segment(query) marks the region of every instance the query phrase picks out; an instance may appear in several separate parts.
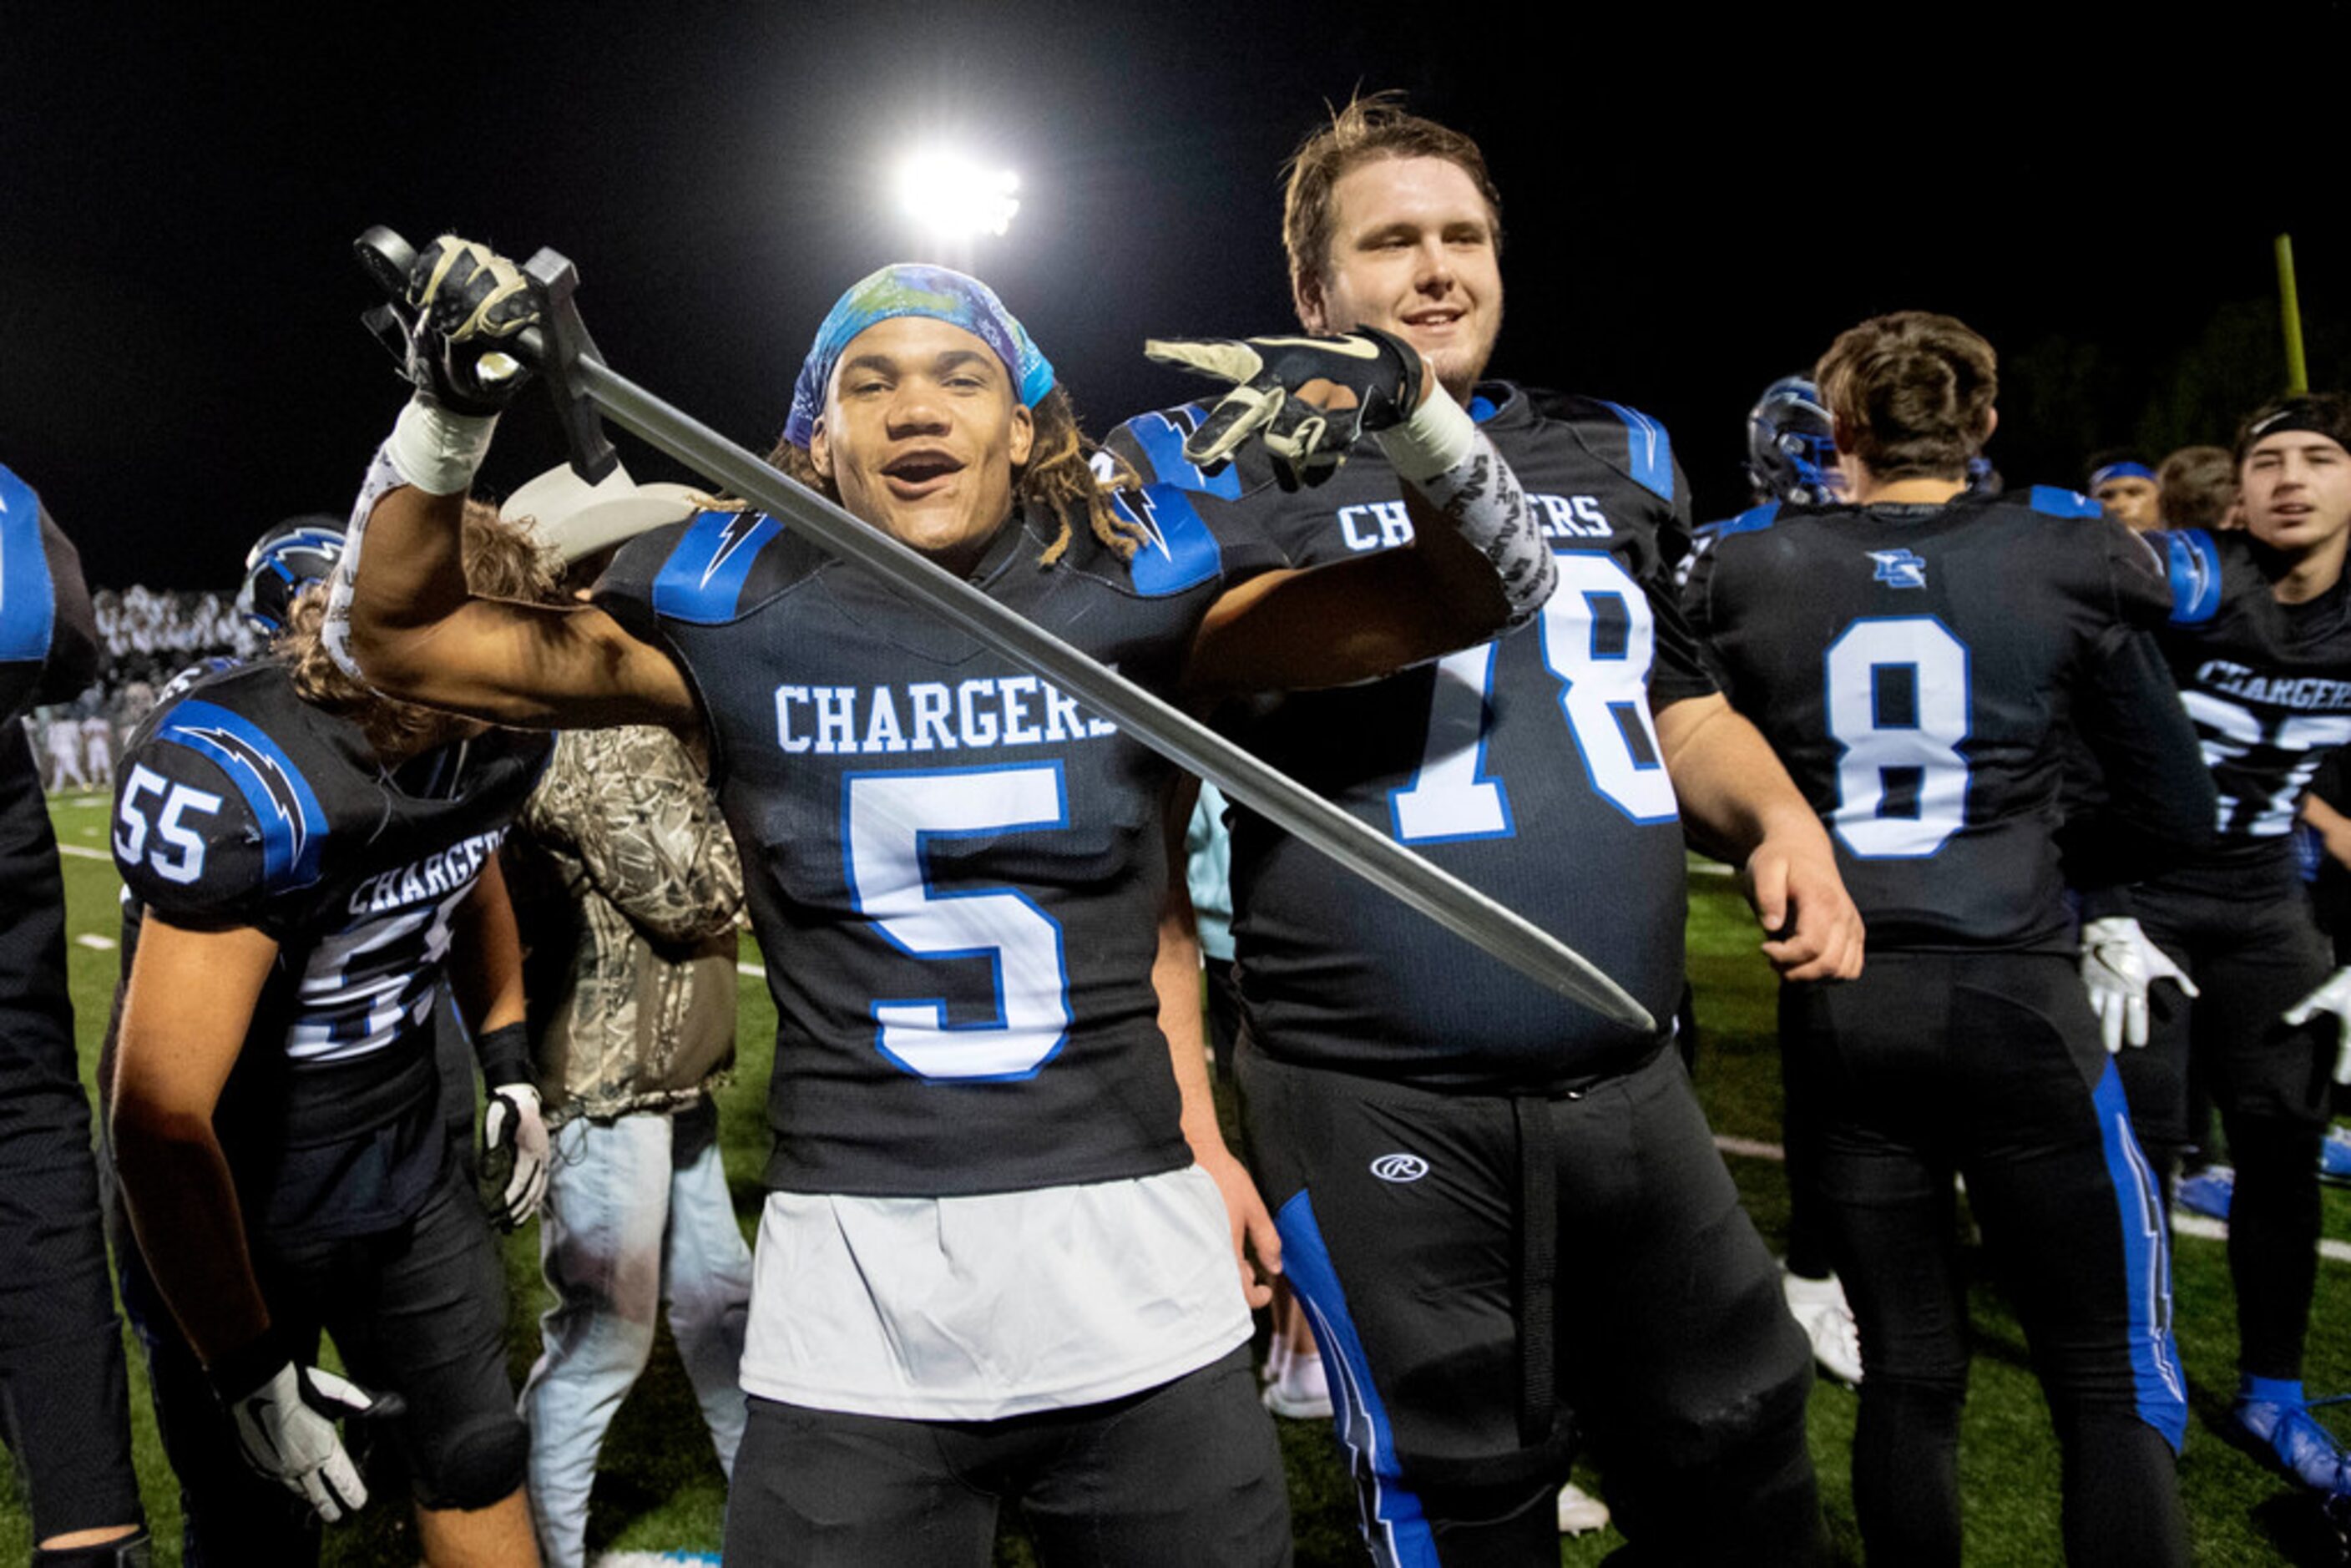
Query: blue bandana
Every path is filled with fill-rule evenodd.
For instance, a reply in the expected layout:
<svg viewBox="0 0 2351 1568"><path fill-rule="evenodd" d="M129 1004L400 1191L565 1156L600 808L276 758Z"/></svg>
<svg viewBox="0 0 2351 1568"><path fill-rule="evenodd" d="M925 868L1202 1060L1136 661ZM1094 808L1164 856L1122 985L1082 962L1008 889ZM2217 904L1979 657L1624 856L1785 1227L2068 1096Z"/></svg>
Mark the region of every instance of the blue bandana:
<svg viewBox="0 0 2351 1568"><path fill-rule="evenodd" d="M2123 477L2138 477L2154 483L2158 478L2157 474L2145 464L2133 460L2123 460L2107 465L2097 469L2089 476L2088 486L2093 493L2100 486L2112 480Z"/></svg>
<svg viewBox="0 0 2351 1568"><path fill-rule="evenodd" d="M877 321L916 315L943 320L974 334L988 345L1008 369L1023 405L1033 408L1054 386L1055 371L987 285L950 268L919 264L893 264L870 274L842 295L821 323L797 379L784 435L789 443L805 449L810 443L834 369L848 343Z"/></svg>

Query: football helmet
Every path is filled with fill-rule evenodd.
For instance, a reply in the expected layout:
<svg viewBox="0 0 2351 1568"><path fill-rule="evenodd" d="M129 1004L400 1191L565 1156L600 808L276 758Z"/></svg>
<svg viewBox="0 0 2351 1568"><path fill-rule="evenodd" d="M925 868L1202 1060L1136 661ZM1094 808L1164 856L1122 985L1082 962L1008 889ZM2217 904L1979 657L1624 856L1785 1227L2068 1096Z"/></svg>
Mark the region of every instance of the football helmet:
<svg viewBox="0 0 2351 1568"><path fill-rule="evenodd" d="M1744 465L1758 501L1777 500L1800 505L1833 502L1842 497L1844 484L1837 470L1831 420L1813 382L1800 375L1781 378L1768 386L1748 414L1748 457Z"/></svg>
<svg viewBox="0 0 2351 1568"><path fill-rule="evenodd" d="M249 625L267 639L284 633L292 602L307 586L328 579L342 553L346 538L335 519L322 515L308 515L287 519L266 531L249 550L245 562L246 575L235 605Z"/></svg>

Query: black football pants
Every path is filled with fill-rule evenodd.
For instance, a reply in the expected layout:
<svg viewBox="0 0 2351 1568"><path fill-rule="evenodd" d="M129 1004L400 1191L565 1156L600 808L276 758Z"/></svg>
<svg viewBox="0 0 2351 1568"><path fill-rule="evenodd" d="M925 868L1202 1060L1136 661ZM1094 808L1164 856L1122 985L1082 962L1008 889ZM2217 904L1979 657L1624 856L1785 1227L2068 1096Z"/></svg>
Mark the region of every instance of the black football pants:
<svg viewBox="0 0 2351 1568"><path fill-rule="evenodd" d="M0 1432L24 1473L36 1539L143 1520L130 1449L125 1364L104 1239L88 1102L80 1083L66 977L63 894L57 850L38 777L21 726L9 722L0 738Z"/></svg>
<svg viewBox="0 0 2351 1568"><path fill-rule="evenodd" d="M2263 1377L2298 1381L2314 1290L2321 1212L2317 1165L2329 1115L2337 1023L2329 1014L2292 1029L2280 1017L2327 977L2333 967L2330 946L2316 926L2301 883L2279 879L2264 897L2227 899L2168 891L2141 893L2137 901L2142 927L2199 986L2200 998L2191 1003L2173 985L2158 985L2152 992L2150 1043L2144 1051L2126 1051L2118 1061L2139 1134L2159 1170L2170 1174L2188 1134L2187 1108L2190 1073L2205 1085L2219 1112L2236 1176L2231 1209L2228 1253L2240 1323L2241 1371Z"/></svg>
<svg viewBox="0 0 2351 1568"><path fill-rule="evenodd" d="M1967 1306L1956 1231L1954 1175L1964 1176L1970 1204L2027 1338L2064 1453L2064 1536L2070 1562L2134 1567L2186 1562L2186 1536L2173 1466L2186 1422L2186 1382L2170 1330L2169 1270L2159 1183L2131 1134L2127 1109L2071 958L2061 955L1930 955L1873 952L1858 981L1784 987L1780 1009L1792 1109L1818 1131L1819 1179L1837 1266L1859 1324L1865 1370L1853 1463L1856 1508L1870 1560L1930 1568L1959 1563L1959 1431L1970 1357Z"/></svg>
<svg viewBox="0 0 2351 1568"><path fill-rule="evenodd" d="M1259 1184L1283 1235L1285 1275L1310 1314L1332 1386L1338 1432L1357 1479L1361 1523L1377 1564L1557 1564L1554 1491L1567 1475L1574 1433L1590 1438L1631 1563L1813 1563L1826 1551L1803 1427L1812 1355L1783 1305L1778 1269L1741 1207L1677 1054L1661 1049L1643 1065L1569 1093L1517 1097L1433 1092L1277 1062L1244 1039L1238 1066Z"/></svg>
<svg viewBox="0 0 2351 1568"><path fill-rule="evenodd" d="M1189 1375L1115 1400L988 1421L925 1421L819 1410L753 1396L730 1488L724 1554L727 1564L789 1568L982 1568L990 1561L1001 1502L1018 1500L1047 1568L1279 1568L1291 1561L1287 1492L1272 1427L1260 1407L1246 1344Z"/></svg>

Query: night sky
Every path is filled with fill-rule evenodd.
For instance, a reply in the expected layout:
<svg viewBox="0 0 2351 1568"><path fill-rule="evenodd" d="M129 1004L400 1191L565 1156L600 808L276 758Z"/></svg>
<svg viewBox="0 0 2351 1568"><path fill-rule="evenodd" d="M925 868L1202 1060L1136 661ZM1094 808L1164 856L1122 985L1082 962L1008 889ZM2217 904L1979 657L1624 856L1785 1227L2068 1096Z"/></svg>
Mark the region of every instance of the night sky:
<svg viewBox="0 0 2351 1568"><path fill-rule="evenodd" d="M453 11L372 5L299 28L20 5L0 49L0 460L34 484L79 546L92 583L225 587L258 529L294 511L342 512L402 392L355 318L371 300L348 246L375 222L423 241L451 227L521 256L550 244L580 265L584 318L613 366L752 447L772 440L814 322L846 283L922 249L886 202L885 172L910 142L950 133L1022 173L1024 206L1007 238L982 240L975 262L1053 358L1092 431L1197 390L1139 357L1144 335L1248 334L1292 327L1279 240L1279 163L1329 99L1385 87L1481 139L1505 197L1507 317L1495 372L1634 403L1669 423L1706 517L1741 507L1741 415L1758 390L1865 314L1913 306L1956 312L2007 357L1996 459L2011 482L2078 483L2086 443L2127 440L2165 398L2169 424L2225 442L2231 413L2179 404L2180 357L2220 343L2252 397L2280 383L2271 236L2294 232L2314 383L2341 384L2351 307L2340 6L2215 8L2212 33L2065 44L2075 10L1881 9L1853 23L1789 6L1736 27L1621 0L1501 34L1474 30L1475 6L764 5ZM510 420L483 480L500 493L560 455L537 405ZM624 440L639 478L684 476Z"/></svg>

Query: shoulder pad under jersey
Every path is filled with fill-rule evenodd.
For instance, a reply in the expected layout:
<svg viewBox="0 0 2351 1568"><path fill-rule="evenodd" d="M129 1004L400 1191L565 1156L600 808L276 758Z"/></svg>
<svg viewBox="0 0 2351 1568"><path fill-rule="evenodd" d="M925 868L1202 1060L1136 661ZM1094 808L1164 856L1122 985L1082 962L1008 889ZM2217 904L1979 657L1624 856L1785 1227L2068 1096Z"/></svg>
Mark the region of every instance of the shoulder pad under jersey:
<svg viewBox="0 0 2351 1568"><path fill-rule="evenodd" d="M318 796L293 757L257 724L241 714L193 695L162 713L118 770L113 847L119 870L134 895L168 916L202 924L257 924L268 899L311 885L320 878L329 823Z"/></svg>
<svg viewBox="0 0 2351 1568"><path fill-rule="evenodd" d="M1601 405L1614 413L1624 425L1628 456L1627 471L1635 482L1670 503L1675 499L1675 468L1669 437L1662 423L1628 407L1601 400Z"/></svg>
<svg viewBox="0 0 2351 1568"><path fill-rule="evenodd" d="M1128 420L1113 432L1105 445L1134 465L1146 485L1165 485L1228 500L1238 499L1244 485L1238 463L1228 463L1212 476L1185 456L1182 447L1205 413L1206 403L1195 402L1169 410L1146 413Z"/></svg>
<svg viewBox="0 0 2351 1568"><path fill-rule="evenodd" d="M4 466L0 466L0 663L38 663L48 655L54 623L56 595L42 533L40 501L28 485Z"/></svg>
<svg viewBox="0 0 2351 1568"><path fill-rule="evenodd" d="M1113 508L1123 518L1142 528L1147 536L1128 564L1130 581L1137 592L1148 597L1170 596L1217 578L1223 570L1222 553L1217 538L1190 497L1178 486L1157 482L1139 490L1116 491L1112 497Z"/></svg>
<svg viewBox="0 0 2351 1568"><path fill-rule="evenodd" d="M2057 486L2036 485L2029 492L2028 504L2032 510L2048 516L2070 518L2094 518L2105 516L2103 507L2094 498Z"/></svg>
<svg viewBox="0 0 2351 1568"><path fill-rule="evenodd" d="M1710 532L1718 538L1743 533L1761 531L1774 526L1783 504L1776 499L1760 505L1701 531Z"/></svg>
<svg viewBox="0 0 2351 1568"><path fill-rule="evenodd" d="M2217 541L2205 529L2170 531L2163 536L2172 601L2171 620L2174 624L2189 625L2210 622L2217 612L2221 599L2222 571Z"/></svg>

